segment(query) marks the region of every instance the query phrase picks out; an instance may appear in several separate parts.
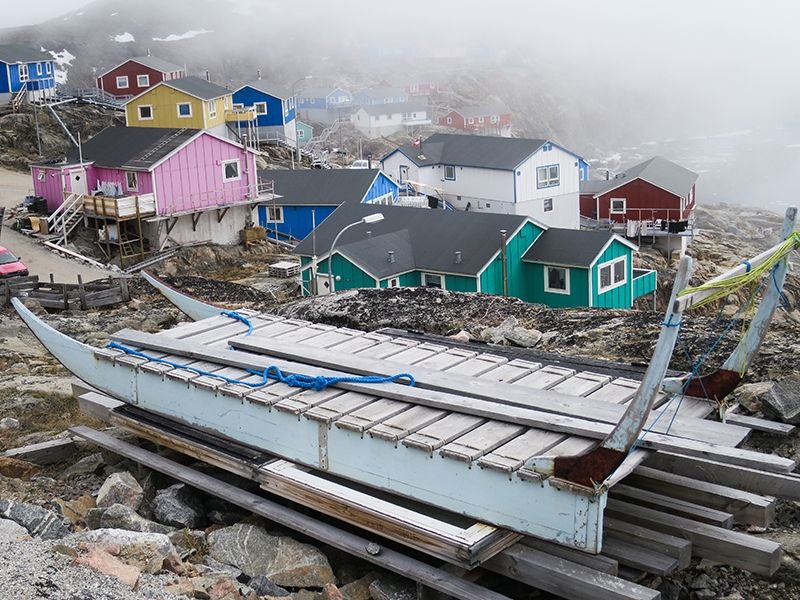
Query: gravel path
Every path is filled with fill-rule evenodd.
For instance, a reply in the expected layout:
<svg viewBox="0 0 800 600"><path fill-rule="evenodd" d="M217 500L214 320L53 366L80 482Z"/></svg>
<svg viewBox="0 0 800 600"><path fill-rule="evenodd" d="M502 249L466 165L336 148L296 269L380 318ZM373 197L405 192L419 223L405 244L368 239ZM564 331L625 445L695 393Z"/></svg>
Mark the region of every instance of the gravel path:
<svg viewBox="0 0 800 600"><path fill-rule="evenodd" d="M100 269L75 259L67 258L48 248L35 239L20 233L7 226L5 221L0 231L0 245L7 247L20 257L28 268L31 275L38 275L40 280L49 281L50 275L54 273L57 283L77 283L78 274L86 282L113 275L112 271ZM6 206L6 211L19 205L30 192L32 185L31 175L0 169L0 206Z"/></svg>

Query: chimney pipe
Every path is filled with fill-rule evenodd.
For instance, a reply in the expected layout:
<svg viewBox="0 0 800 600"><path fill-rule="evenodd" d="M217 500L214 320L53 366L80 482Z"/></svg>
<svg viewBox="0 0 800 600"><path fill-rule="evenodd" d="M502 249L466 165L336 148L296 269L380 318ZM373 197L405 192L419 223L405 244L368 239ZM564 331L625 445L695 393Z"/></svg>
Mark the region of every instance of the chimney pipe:
<svg viewBox="0 0 800 600"><path fill-rule="evenodd" d="M207 70L206 73L206 78L207 82L210 82L210 71Z"/></svg>
<svg viewBox="0 0 800 600"><path fill-rule="evenodd" d="M394 251L388 251L389 257L388 262L390 263L394 263L395 261L394 255Z"/></svg>
<svg viewBox="0 0 800 600"><path fill-rule="evenodd" d="M367 231L366 234L367 239L370 239L371 237L372 232L371 231Z"/></svg>
<svg viewBox="0 0 800 600"><path fill-rule="evenodd" d="M261 74L261 70L259 68L257 72L258 78L257 76L258 80L261 80L262 76Z"/></svg>
<svg viewBox="0 0 800 600"><path fill-rule="evenodd" d="M460 251L456 251L455 254L455 263L459 264L462 260L462 254Z"/></svg>

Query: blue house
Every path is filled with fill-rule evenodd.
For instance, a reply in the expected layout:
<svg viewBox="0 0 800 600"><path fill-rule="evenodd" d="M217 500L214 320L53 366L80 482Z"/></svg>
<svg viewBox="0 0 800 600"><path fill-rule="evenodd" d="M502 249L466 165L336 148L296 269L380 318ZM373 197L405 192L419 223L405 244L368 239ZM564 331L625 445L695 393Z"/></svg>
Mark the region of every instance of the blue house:
<svg viewBox="0 0 800 600"><path fill-rule="evenodd" d="M298 95L298 106L299 118L316 121L325 124L332 124L339 116L340 108L350 106L352 99L349 93L338 88L323 88L319 87L307 89Z"/></svg>
<svg viewBox="0 0 800 600"><path fill-rule="evenodd" d="M398 194L398 185L377 169L346 169L342 170L263 170L258 172L260 179L274 181L275 200L258 206L258 217L260 225L291 238L303 239L341 205L345 203L382 204L391 204Z"/></svg>
<svg viewBox="0 0 800 600"><path fill-rule="evenodd" d="M0 45L0 104L5 104L16 98L24 99L30 102L37 102L55 99L55 79L54 60L49 54L16 44Z"/></svg>
<svg viewBox="0 0 800 600"><path fill-rule="evenodd" d="M369 105L408 102L408 94L404 89L398 88L376 88L364 90L355 96L353 100L353 105Z"/></svg>
<svg viewBox="0 0 800 600"><path fill-rule="evenodd" d="M253 109L255 114L255 121L256 133L259 140L289 139L292 143L296 140L295 123L295 100L286 88L265 80L258 79L243 86L233 93L233 109ZM245 122L239 124L241 128L245 126Z"/></svg>

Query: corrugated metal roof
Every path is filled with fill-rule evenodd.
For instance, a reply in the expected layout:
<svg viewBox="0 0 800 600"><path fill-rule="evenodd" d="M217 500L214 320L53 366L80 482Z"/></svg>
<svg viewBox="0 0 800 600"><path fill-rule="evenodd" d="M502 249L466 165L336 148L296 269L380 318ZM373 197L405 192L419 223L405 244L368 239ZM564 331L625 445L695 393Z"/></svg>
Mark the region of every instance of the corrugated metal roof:
<svg viewBox="0 0 800 600"><path fill-rule="evenodd" d="M523 256L523 261L588 268L593 263L612 239L617 238L628 246L635 248L631 243L610 231L605 231L565 229L550 228L539 236L536 241Z"/></svg>
<svg viewBox="0 0 800 600"><path fill-rule="evenodd" d="M604 184L599 190L592 192L596 195L601 195L626 184L638 178L648 182L679 197L687 197L698 177L695 173L659 156L657 156L645 161L624 169L612 179L602 182ZM583 193L583 184L581 189Z"/></svg>
<svg viewBox="0 0 800 600"><path fill-rule="evenodd" d="M390 103L367 105L362 106L360 110L364 110L369 116L392 114L418 112L425 112L427 115L427 107L421 103L415 102L401 102L397 103Z"/></svg>
<svg viewBox="0 0 800 600"><path fill-rule="evenodd" d="M197 76L187 77L161 82L161 84L186 93L202 100L211 100L233 93L229 90L216 84L211 83Z"/></svg>
<svg viewBox="0 0 800 600"><path fill-rule="evenodd" d="M292 97L291 91L279 85L269 81L258 79L260 80L255 80L244 85L240 90L245 87L249 87L262 92L273 97L283 100L286 100Z"/></svg>
<svg viewBox="0 0 800 600"><path fill-rule="evenodd" d="M346 226L374 213L385 215L382 221L351 228L340 237L337 249L367 240L365 232L370 231L375 239L370 248L378 248L379 266L383 268L381 255L388 260L388 250L396 250L396 259L405 261L409 254L404 250L399 237L381 237L407 231L410 237L415 269L472 276L477 275L500 249L500 230L506 230L509 238L529 219L525 216L378 205L344 203L316 228L316 249L329 249L336 235ZM365 250L366 246L350 246L350 257L360 265L372 265L374 257L356 256L355 250ZM312 236L310 235L294 249L295 254L311 256L312 252ZM460 252L461 261L456 263L456 252ZM370 267L378 269L373 275L384 272L376 267ZM409 270L403 262L404 271Z"/></svg>
<svg viewBox="0 0 800 600"><path fill-rule="evenodd" d="M16 44L8 44L6 45L0 45L0 61L9 64L48 61L52 61L53 57L47 53L32 49L28 47Z"/></svg>
<svg viewBox="0 0 800 600"><path fill-rule="evenodd" d="M548 140L511 138L437 133L423 141L424 159L419 158L420 152L419 146L404 146L398 149L419 166L441 164L507 170L513 170L545 144Z"/></svg>
<svg viewBox="0 0 800 600"><path fill-rule="evenodd" d="M150 56L149 56L131 58L113 67L109 68L97 73L95 77L101 77L129 62L134 62L163 73L170 73L176 71L183 71L183 67L159 58Z"/></svg>
<svg viewBox="0 0 800 600"><path fill-rule="evenodd" d="M383 99L399 97L406 97L407 95L406 91L401 88L372 88L361 91L361 94L363 94L374 100L377 99Z"/></svg>
<svg viewBox="0 0 800 600"><path fill-rule="evenodd" d="M147 170L198 134L200 130L188 129L158 128L113 126L105 129L81 145L81 152L85 162L93 162L98 166L112 168L124 168L134 170ZM67 163L76 163L79 159L78 149L73 149L67 155Z"/></svg>
<svg viewBox="0 0 800 600"><path fill-rule="evenodd" d="M338 206L346 202L361 202L381 171L368 169L304 169L300 170L258 170L259 179L274 181L274 190L280 197L275 200L276 205L287 206L309 205L316 206Z"/></svg>

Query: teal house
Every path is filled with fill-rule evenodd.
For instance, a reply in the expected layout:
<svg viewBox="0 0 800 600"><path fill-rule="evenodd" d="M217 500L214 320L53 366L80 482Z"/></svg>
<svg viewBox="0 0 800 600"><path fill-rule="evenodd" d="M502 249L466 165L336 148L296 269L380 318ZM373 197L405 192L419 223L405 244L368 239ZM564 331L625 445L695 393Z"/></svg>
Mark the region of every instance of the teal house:
<svg viewBox="0 0 800 600"><path fill-rule="evenodd" d="M637 246L610 231L569 230L551 228L527 216L461 211L446 211L397 206L344 203L293 250L300 257L304 294L326 294L331 292L328 265L332 263L333 291L366 287L370 288L424 286L462 292L505 293L531 303L539 303L554 307L589 307L630 308L635 298L654 291L656 283L655 271L633 269L631 257ZM362 219L379 213L383 220L364 223Z"/></svg>

